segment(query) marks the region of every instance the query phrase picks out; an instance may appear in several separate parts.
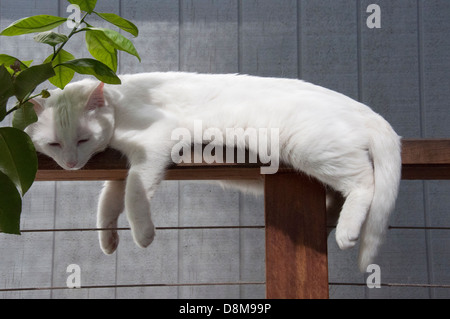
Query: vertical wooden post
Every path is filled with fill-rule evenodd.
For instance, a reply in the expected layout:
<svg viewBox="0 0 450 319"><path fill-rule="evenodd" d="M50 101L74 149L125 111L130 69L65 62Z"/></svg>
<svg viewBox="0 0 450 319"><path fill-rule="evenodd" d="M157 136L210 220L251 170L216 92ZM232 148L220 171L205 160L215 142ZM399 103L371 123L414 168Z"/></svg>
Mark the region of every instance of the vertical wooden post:
<svg viewBox="0 0 450 319"><path fill-rule="evenodd" d="M266 298L271 299L281 298L298 299L328 299L328 273L325 192L323 186L315 180L302 174L286 173L278 173L271 175L265 175L265 208L266 230Z"/></svg>

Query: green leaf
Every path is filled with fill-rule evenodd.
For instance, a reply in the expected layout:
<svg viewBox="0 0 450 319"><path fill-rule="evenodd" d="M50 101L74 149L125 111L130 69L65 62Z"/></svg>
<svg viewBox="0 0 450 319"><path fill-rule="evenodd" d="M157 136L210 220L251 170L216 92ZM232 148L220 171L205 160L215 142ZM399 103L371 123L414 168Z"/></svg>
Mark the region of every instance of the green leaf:
<svg viewBox="0 0 450 319"><path fill-rule="evenodd" d="M13 88L13 81L11 77L11 76L7 70L4 65L0 65L0 100L2 100L6 98L8 98L14 95Z"/></svg>
<svg viewBox="0 0 450 319"><path fill-rule="evenodd" d="M87 30L86 35L86 42L87 48L93 57L105 64L115 72L117 72L117 50L112 45L109 40L103 33Z"/></svg>
<svg viewBox="0 0 450 319"><path fill-rule="evenodd" d="M61 89L62 89L74 78L75 71L71 69L62 67L55 67L59 64L75 59L75 57L70 53L64 50L61 50L52 62L53 54L48 57L44 62L45 63L51 62L54 68L55 76L49 79L50 83Z"/></svg>
<svg viewBox="0 0 450 319"><path fill-rule="evenodd" d="M56 66L62 66L70 68L78 73L83 74L93 75L94 76L101 81L105 83L112 84L121 84L121 82L113 70L111 70L108 66L101 62L94 59L85 58L79 59L64 62Z"/></svg>
<svg viewBox="0 0 450 319"><path fill-rule="evenodd" d="M54 31L45 31L47 32L42 32L36 35L34 38L35 41L40 43L44 43L54 47L58 44L59 44L68 40L68 38L66 35L53 32Z"/></svg>
<svg viewBox="0 0 450 319"><path fill-rule="evenodd" d="M79 6L81 10L86 11L84 12L92 13L95 8L97 1L98 0L68 0L71 4L75 4Z"/></svg>
<svg viewBox="0 0 450 319"><path fill-rule="evenodd" d="M34 109L34 104L30 102L26 102L25 104L21 106L18 110L15 111L13 116L12 125L13 127L18 129L23 130L29 125L37 121L39 119L38 118Z"/></svg>
<svg viewBox="0 0 450 319"><path fill-rule="evenodd" d="M127 52L128 53L137 57L139 61L142 61L136 49L131 41L118 32L113 30L102 28L88 27L84 29L89 31L94 32L101 34L108 39L110 43L115 49Z"/></svg>
<svg viewBox="0 0 450 319"><path fill-rule="evenodd" d="M60 17L48 15L37 15L35 16L29 17L18 20L14 22L1 32L0 35L7 36L13 36L31 33L47 31L51 30L57 27L68 20L68 19Z"/></svg>
<svg viewBox="0 0 450 319"><path fill-rule="evenodd" d="M0 129L0 171L7 175L16 186L21 191L22 195L26 193L34 181L38 166L36 151L30 138L26 133L18 129L10 127L4 127Z"/></svg>
<svg viewBox="0 0 450 319"><path fill-rule="evenodd" d="M134 36L137 37L139 33L138 28L131 22L113 13L103 13L93 12L97 15L107 21L115 25L121 29L127 32L128 32Z"/></svg>
<svg viewBox="0 0 450 319"><path fill-rule="evenodd" d="M3 63L10 74L12 74L15 72L9 67L12 65L17 61L19 61L21 69L22 70L27 69L31 63L33 61L23 61L23 62L16 58L15 57L4 54L0 54L0 65Z"/></svg>
<svg viewBox="0 0 450 319"><path fill-rule="evenodd" d="M19 101L22 101L29 93L33 92L36 87L40 84L44 82L48 79L56 75L53 69L52 63L47 63L33 66L23 71L19 74L15 80L14 85L15 95Z"/></svg>
<svg viewBox="0 0 450 319"><path fill-rule="evenodd" d="M25 65L27 68L30 67L33 61L34 60L28 60L26 61L18 61L22 64L20 65Z"/></svg>
<svg viewBox="0 0 450 319"><path fill-rule="evenodd" d="M7 103L9 98L14 95L13 84L13 82L10 74L4 65L0 65L0 121L2 121L5 117L7 112L6 111Z"/></svg>
<svg viewBox="0 0 450 319"><path fill-rule="evenodd" d="M50 97L51 95L49 91L45 89L43 89L40 94L41 94L41 97L45 99Z"/></svg>
<svg viewBox="0 0 450 319"><path fill-rule="evenodd" d="M10 179L10 178L1 172L0 173L0 232L12 234L20 234L20 217L22 205L21 197L14 184Z"/></svg>
<svg viewBox="0 0 450 319"><path fill-rule="evenodd" d="M0 122L4 120L3 119L6 117L7 111L7 105L8 99L7 99L2 102L1 100L0 103Z"/></svg>

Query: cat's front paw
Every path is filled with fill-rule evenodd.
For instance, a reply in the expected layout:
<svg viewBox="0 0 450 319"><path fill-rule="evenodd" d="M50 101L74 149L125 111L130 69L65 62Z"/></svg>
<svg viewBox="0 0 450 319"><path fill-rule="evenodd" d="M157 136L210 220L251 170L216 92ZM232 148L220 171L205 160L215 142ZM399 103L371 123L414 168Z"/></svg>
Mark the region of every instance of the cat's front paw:
<svg viewBox="0 0 450 319"><path fill-rule="evenodd" d="M145 227L139 227L133 228L133 238L135 242L139 247L144 248L148 247L153 241L155 236L155 229L153 225L154 224L152 224Z"/></svg>
<svg viewBox="0 0 450 319"><path fill-rule="evenodd" d="M336 241L340 249L344 250L347 249L351 248L355 246L359 237L359 229L354 229L351 227L347 227L343 226L338 223L336 230Z"/></svg>

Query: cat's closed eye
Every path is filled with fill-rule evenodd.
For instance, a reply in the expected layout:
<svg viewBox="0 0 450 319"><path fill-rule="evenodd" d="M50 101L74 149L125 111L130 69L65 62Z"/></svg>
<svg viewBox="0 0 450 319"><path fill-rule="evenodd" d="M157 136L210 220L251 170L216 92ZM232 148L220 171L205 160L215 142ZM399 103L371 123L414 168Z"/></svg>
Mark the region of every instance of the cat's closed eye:
<svg viewBox="0 0 450 319"><path fill-rule="evenodd" d="M89 138L85 138L87 139L82 139L77 142L78 145L80 145L89 141Z"/></svg>
<svg viewBox="0 0 450 319"><path fill-rule="evenodd" d="M49 146L54 147L61 147L61 144L56 142L52 143L48 143Z"/></svg>

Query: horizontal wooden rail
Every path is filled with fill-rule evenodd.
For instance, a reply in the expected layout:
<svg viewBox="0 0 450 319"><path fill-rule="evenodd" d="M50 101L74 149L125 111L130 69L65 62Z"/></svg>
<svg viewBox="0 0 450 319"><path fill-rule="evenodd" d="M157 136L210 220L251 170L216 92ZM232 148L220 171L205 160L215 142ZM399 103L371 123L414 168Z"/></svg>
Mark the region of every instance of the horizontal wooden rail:
<svg viewBox="0 0 450 319"><path fill-rule="evenodd" d="M450 179L450 139L404 139L403 143L402 158L403 166L402 179L417 179L421 180L432 179ZM126 158L117 151L110 149L96 155L82 169L74 171L66 171L61 168L51 159L43 155L39 155L39 169L36 177L37 181L54 180L120 180L126 178L128 169ZM260 179L260 164L251 163L233 164L222 163L216 164L201 163L197 164L184 164L172 165L168 170L166 176L166 180L233 180ZM281 166L280 172L294 172L289 168Z"/></svg>
<svg viewBox="0 0 450 319"><path fill-rule="evenodd" d="M323 186L315 180L284 166L279 169L278 174L264 175L265 205L266 272L266 298L328 298L327 227L326 223L325 192ZM406 140L402 141L402 179L450 179L450 139L432 140ZM39 154L39 168L36 180L121 180L126 178L128 169L126 159L119 152L110 149L93 157L83 169L74 171L64 171L52 160ZM198 164L182 164L174 165L167 170L166 179L171 180L234 180L261 179L260 164L213 164L202 163Z"/></svg>
<svg viewBox="0 0 450 319"><path fill-rule="evenodd" d="M412 140L403 140L402 159L403 168L402 171L402 178L405 179L432 180L446 180L450 179L450 139L420 139Z"/></svg>

